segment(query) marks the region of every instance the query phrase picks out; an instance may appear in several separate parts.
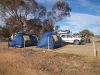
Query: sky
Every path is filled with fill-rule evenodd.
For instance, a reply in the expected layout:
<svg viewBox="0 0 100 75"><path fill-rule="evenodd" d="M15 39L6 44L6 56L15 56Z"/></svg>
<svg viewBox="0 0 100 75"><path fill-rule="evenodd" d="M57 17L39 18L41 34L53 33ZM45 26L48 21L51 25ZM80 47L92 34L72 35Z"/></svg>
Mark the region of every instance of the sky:
<svg viewBox="0 0 100 75"><path fill-rule="evenodd" d="M94 33L95 35L99 35L100 29L100 0L61 0L59 1L64 1L68 3L72 10L71 12L71 16L69 17L67 17L61 21L58 22L54 25L58 25L60 26L60 30L69 30L73 33L78 33L83 30L87 29ZM50 9L55 2L60 0L35 0L38 2L44 5L50 10Z"/></svg>
<svg viewBox="0 0 100 75"><path fill-rule="evenodd" d="M66 18L56 23L55 25L59 25L60 26L60 30L69 30L73 33L78 33L83 30L87 29L94 33L96 35L100 35L100 0L61 0L59 1L63 1L67 2L72 10L71 12L71 16L70 17L66 17ZM36 2L39 2L37 3L42 4L47 7L48 10L51 10L52 6L56 2L60 0L36 0ZM4 24L2 23L4 22L0 20L0 25Z"/></svg>

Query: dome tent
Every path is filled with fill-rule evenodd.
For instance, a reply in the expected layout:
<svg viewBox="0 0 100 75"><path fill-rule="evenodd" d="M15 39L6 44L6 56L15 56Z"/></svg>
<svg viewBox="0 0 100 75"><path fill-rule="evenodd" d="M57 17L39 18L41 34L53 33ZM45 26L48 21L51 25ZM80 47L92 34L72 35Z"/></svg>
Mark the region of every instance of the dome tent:
<svg viewBox="0 0 100 75"><path fill-rule="evenodd" d="M49 45L50 49L52 49L57 48L62 46L63 44L61 37L60 37L56 35L52 32L48 32L46 33L41 37L39 42L38 43L36 47L39 48L48 48L48 36L49 38Z"/></svg>
<svg viewBox="0 0 100 75"><path fill-rule="evenodd" d="M9 46L12 47L24 47L24 39L25 41L25 46L36 46L38 42L37 37L31 34L27 34L22 32L18 32L20 33L17 33L14 37L10 43L9 41Z"/></svg>

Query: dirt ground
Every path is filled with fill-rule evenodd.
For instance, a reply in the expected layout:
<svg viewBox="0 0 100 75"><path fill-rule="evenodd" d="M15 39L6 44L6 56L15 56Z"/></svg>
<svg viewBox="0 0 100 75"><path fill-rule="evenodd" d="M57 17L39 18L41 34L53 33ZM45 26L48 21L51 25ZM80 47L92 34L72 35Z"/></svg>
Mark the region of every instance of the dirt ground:
<svg viewBox="0 0 100 75"><path fill-rule="evenodd" d="M84 45L72 45L74 44L67 45L63 47L56 50L56 52L63 53L75 54L85 56L94 56L95 55L94 51L98 52L95 54L98 56L100 56L100 43L95 43L95 50L93 44L94 43L87 43Z"/></svg>
<svg viewBox="0 0 100 75"><path fill-rule="evenodd" d="M48 52L48 49L46 49L36 48L35 46L31 47L21 48L11 48L13 47L8 48L7 43L8 42L0 42L0 75L100 75L100 43L96 43L95 46L97 52L97 56L94 56L93 45L92 43L83 45L67 45L63 47L51 50L51 48Z"/></svg>

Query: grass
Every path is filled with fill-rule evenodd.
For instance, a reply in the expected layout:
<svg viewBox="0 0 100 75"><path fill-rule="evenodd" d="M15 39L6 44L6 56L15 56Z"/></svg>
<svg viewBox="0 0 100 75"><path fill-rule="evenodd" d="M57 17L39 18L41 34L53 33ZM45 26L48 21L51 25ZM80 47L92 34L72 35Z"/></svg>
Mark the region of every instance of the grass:
<svg viewBox="0 0 100 75"><path fill-rule="evenodd" d="M83 57L83 56L75 54L62 53L59 53L55 52L54 55L55 58L57 56L69 58L74 57Z"/></svg>

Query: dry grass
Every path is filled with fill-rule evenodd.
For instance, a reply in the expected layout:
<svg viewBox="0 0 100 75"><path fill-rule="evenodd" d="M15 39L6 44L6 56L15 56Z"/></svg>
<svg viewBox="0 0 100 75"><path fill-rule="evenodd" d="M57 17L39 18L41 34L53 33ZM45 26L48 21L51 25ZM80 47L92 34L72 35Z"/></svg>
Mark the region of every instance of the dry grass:
<svg viewBox="0 0 100 75"><path fill-rule="evenodd" d="M84 45L72 45L74 44L67 45L58 49L55 49L55 52L62 53L74 54L82 56L94 56L94 52L93 41L94 39L95 45L95 49L97 52L97 56L100 56L100 42L97 42L100 40L97 38L91 38L91 43L87 43Z"/></svg>
<svg viewBox="0 0 100 75"><path fill-rule="evenodd" d="M25 48L9 48L7 47L7 43L3 43L1 44L0 42L0 75L99 75L100 73L100 58L99 56L97 57L81 55L81 52L80 54L76 54L69 52L71 53L58 53L57 51L61 50L63 48L65 51L67 47L66 45L66 48L64 47L57 49L56 49L53 51L49 50L51 51L46 51L46 49L37 49L32 47L28 48L28 47L24 49ZM81 47L77 48L77 46L73 45L75 46L69 45L68 48L69 49L71 50L71 47L73 47L72 49L74 50L75 48L79 50L82 50L78 48L83 48ZM86 46L87 48L87 45L83 45L81 46Z"/></svg>

